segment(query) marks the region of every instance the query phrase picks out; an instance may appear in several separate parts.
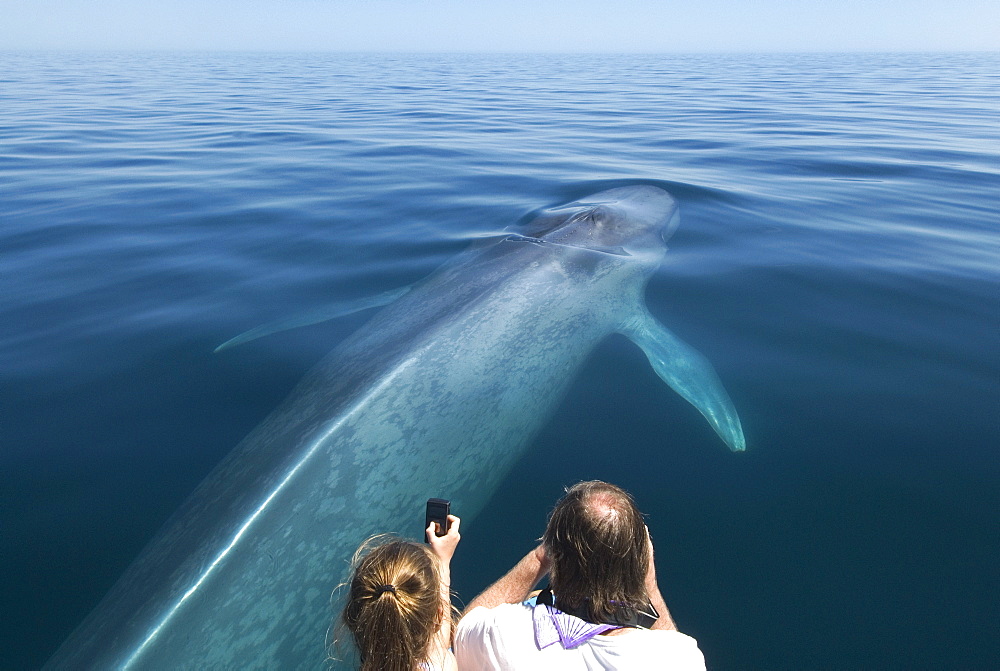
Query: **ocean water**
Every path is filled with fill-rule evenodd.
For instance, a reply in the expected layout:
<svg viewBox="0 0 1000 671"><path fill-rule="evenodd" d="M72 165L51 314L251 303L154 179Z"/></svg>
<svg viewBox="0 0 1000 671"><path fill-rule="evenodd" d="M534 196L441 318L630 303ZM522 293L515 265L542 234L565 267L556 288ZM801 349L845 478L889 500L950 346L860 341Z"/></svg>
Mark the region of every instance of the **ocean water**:
<svg viewBox="0 0 1000 671"><path fill-rule="evenodd" d="M275 335L214 355L214 346L255 325L418 281L476 240L515 226L535 210L610 186L655 182L678 198L682 222L646 295L653 315L711 359L740 413L749 444L746 454L731 454L697 413L657 379L638 347L617 336L600 345L551 420L479 517L466 520L453 571L458 595L467 602L532 546L563 486L594 477L629 489L649 518L662 590L680 629L698 639L711 669L984 669L996 666L1000 467L1000 54L760 55L469 55L0 53L0 667L38 668L94 607L149 539L220 459L274 407L314 363L371 316L370 312Z"/></svg>

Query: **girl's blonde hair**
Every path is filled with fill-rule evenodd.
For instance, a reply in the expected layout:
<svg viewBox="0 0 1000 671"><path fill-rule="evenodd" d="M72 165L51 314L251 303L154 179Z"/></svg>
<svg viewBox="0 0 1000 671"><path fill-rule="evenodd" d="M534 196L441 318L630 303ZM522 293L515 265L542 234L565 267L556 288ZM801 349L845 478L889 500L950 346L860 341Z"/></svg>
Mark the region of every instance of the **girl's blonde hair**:
<svg viewBox="0 0 1000 671"><path fill-rule="evenodd" d="M439 561L427 545L383 536L376 536L363 543L352 560L352 576L348 585L347 601L342 614L343 623L353 636L361 659L360 671L413 671L420 662L427 660L433 640L441 625L443 617L454 617L449 604L445 604L442 594Z"/></svg>

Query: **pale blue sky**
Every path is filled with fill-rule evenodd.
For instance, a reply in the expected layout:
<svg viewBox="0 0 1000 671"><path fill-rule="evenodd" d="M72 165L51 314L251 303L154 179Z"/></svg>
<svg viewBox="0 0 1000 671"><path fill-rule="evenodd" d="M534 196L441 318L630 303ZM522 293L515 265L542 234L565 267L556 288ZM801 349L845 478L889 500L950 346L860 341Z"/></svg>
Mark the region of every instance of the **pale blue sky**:
<svg viewBox="0 0 1000 671"><path fill-rule="evenodd" d="M69 0L0 0L0 49L59 48L380 51L550 51L573 52L836 51L923 51L1000 50L1000 0L510 0L502 3L477 0Z"/></svg>

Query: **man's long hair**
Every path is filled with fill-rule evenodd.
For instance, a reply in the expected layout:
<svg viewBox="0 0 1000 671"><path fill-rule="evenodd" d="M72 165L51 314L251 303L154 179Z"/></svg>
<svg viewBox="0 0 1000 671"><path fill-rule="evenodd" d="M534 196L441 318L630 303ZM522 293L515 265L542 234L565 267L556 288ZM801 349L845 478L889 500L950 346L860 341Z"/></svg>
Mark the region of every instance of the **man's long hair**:
<svg viewBox="0 0 1000 671"><path fill-rule="evenodd" d="M542 540L547 555L551 561L550 578L552 589L556 596L556 608L562 603L568 608L590 613L589 620L595 622L609 621L623 606L645 609L648 599L645 587L645 579L649 561L649 550L645 523L631 496L619 487L600 481L590 481L577 484L567 489L566 494L556 505L551 514Z"/></svg>

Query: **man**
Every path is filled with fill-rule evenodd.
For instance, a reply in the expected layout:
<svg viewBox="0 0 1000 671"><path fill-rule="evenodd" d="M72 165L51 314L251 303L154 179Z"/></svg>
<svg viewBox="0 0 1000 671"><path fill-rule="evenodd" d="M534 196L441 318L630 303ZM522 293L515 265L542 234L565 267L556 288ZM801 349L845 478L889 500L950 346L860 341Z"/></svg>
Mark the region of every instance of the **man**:
<svg viewBox="0 0 1000 671"><path fill-rule="evenodd" d="M509 572L470 603L458 625L454 643L459 669L688 669L704 671L706 662L694 639L678 632L657 587L652 544L640 513L628 492L606 482L582 482L568 489L551 514L541 545L527 554ZM531 590L548 573L550 587L529 600Z"/></svg>

